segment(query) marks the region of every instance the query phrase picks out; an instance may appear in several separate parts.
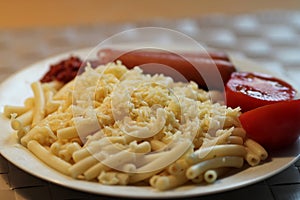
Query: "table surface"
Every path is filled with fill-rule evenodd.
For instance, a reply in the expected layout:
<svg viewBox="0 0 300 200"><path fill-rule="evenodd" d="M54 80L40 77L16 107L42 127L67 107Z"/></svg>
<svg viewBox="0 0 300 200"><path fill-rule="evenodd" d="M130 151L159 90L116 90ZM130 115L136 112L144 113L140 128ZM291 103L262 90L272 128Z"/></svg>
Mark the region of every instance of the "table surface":
<svg viewBox="0 0 300 200"><path fill-rule="evenodd" d="M50 27L57 26L102 23L127 22L158 19L164 18L173 19L178 19L188 17L195 17L215 13L237 14L251 12L261 10L271 10L283 9L300 10L300 4L298 0L253 0L249 1L231 0L214 1L208 0L131 0L87 0L83 1L79 0L74 0L70 2L69 0L54 0L50 1L30 0L24 1L18 0L12 1L1 1L1 7L0 28L18 28L44 26Z"/></svg>
<svg viewBox="0 0 300 200"><path fill-rule="evenodd" d="M188 35L206 46L223 50L227 52L251 59L267 69L282 73L289 77L296 87L300 89L300 70L299 66L300 60L300 12L280 10L276 11L252 12L244 14L227 15L223 14L217 14L177 19L170 19L148 20L138 22L113 24L101 23L86 25L73 25L57 27L49 27L18 29L0 29L0 81L21 69L39 60L64 52L97 45L101 41L112 35L128 29L147 26L162 27L176 30ZM93 195L65 188L34 177L19 169L0 156L0 189L1 199L11 200L16 199L40 199L41 195L45 199L113 199L112 197ZM194 197L189 199L258 199L282 200L291 199L300 199L300 160L280 173L264 181L239 189L227 192L200 197Z"/></svg>

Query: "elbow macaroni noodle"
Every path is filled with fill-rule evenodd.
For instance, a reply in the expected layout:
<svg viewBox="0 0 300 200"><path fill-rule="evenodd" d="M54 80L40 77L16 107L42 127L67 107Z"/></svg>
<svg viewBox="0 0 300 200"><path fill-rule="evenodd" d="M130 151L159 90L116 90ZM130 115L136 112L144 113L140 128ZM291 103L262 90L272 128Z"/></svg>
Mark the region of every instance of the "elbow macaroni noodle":
<svg viewBox="0 0 300 200"><path fill-rule="evenodd" d="M21 144L28 149L43 162L60 172L71 177L88 181L96 181L102 184L113 185L125 185L146 182L151 186L159 190L168 190L187 183L196 184L202 182L213 183L221 176L231 168L241 168L245 162L254 167L269 156L262 146L247 137L238 120L240 112L239 108L232 109L218 103L212 103L208 92L199 89L194 82L186 83L176 83L171 78L160 75L145 75L139 67L129 70L119 62L115 62L93 69L88 65L83 73L67 84L63 85L57 82L45 83L36 82L32 83L33 97L26 99L23 106L5 106L4 115L11 119L11 126L17 133Z"/></svg>

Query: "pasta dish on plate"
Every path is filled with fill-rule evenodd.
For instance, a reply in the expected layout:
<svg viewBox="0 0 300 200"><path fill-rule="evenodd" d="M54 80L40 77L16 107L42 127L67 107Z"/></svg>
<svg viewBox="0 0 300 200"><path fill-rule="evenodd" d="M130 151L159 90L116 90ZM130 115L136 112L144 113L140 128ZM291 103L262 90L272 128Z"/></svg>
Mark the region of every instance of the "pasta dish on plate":
<svg viewBox="0 0 300 200"><path fill-rule="evenodd" d="M130 70L120 62L116 61L93 68L88 62L84 72L66 84L56 81L45 83L36 81L31 84L33 96L27 98L22 106L5 105L3 114L11 120L11 126L17 133L19 142L43 162L61 173L79 180L89 181L107 185L149 185L158 190L164 191L186 184L213 183L233 168L241 168L246 165L254 166L258 165L268 157L267 151L259 144L247 136L238 119L241 113L240 108L230 108L217 99L211 97L221 95L216 91L207 91L199 88L195 82L184 83L175 81L170 77L160 74L151 75L144 73L138 66Z"/></svg>

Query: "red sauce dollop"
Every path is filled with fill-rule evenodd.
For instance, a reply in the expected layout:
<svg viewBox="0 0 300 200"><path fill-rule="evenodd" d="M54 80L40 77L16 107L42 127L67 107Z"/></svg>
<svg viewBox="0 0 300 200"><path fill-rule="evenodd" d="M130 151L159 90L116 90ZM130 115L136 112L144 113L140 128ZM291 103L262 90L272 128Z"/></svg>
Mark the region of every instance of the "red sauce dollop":
<svg viewBox="0 0 300 200"><path fill-rule="evenodd" d="M83 63L83 61L78 57L74 56L70 56L70 57L55 64L51 65L50 66L49 70L46 73L40 80L42 83L49 82L56 80L60 82L66 83L70 81L75 78L79 70Z"/></svg>

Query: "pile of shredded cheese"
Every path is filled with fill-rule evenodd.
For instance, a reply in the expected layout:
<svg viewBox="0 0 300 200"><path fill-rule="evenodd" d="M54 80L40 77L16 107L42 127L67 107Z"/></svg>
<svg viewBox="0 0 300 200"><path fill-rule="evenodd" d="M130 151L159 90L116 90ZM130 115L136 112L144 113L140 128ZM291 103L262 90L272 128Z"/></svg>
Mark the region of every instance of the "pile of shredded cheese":
<svg viewBox="0 0 300 200"><path fill-rule="evenodd" d="M230 128L239 126L238 117L240 113L238 108L232 109L218 103L213 103L208 92L198 88L197 84L193 82L188 83L174 82L172 78L161 75L154 75L144 74L139 67L129 70L119 62L96 68L87 67L84 73L71 82L54 96L54 100L63 100L64 104L57 111L48 115L43 122L49 124L52 130L54 130L76 124L76 119L80 123L81 118L90 118L92 121L96 115L101 131L101 135L110 136L121 136L128 133L143 140L150 140L155 139L167 143L171 141L176 137L193 137L193 141L195 148L199 148L205 140L209 140L224 132L228 132ZM87 140L94 140L98 134L85 133L82 127L83 132L83 136L89 135Z"/></svg>

